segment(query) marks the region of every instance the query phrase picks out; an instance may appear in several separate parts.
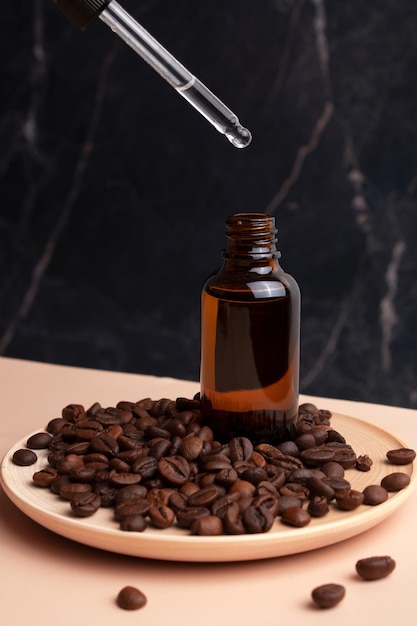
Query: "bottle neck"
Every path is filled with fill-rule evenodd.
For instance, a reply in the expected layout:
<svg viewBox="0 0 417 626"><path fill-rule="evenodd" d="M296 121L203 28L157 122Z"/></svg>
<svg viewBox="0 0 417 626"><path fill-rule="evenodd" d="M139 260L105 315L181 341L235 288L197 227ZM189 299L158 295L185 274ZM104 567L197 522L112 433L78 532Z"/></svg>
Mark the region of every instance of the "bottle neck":
<svg viewBox="0 0 417 626"><path fill-rule="evenodd" d="M224 262L236 262L246 264L250 262L274 260L275 263L280 258L281 254L276 247L277 236L276 236L277 230L275 226L275 218L261 213L239 213L229 217L226 221L226 228L227 246L223 253Z"/></svg>

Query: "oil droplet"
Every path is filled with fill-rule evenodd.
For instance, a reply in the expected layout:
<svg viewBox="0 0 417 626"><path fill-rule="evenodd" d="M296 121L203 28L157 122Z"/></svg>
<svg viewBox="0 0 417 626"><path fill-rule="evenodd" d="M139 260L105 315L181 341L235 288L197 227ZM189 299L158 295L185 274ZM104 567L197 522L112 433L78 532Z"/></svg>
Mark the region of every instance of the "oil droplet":
<svg viewBox="0 0 417 626"><path fill-rule="evenodd" d="M239 148L245 148L250 144L252 140L252 136L250 131L238 123L234 128L225 133L227 139L231 142L234 147Z"/></svg>

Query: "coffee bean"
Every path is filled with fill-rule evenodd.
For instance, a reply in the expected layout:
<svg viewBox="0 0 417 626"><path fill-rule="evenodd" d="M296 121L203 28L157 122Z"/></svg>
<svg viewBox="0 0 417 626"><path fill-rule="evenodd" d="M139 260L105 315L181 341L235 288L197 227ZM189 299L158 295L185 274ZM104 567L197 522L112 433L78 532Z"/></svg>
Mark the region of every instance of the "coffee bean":
<svg viewBox="0 0 417 626"><path fill-rule="evenodd" d="M52 439L52 434L45 432L39 432L29 437L26 443L27 447L31 449L47 449Z"/></svg>
<svg viewBox="0 0 417 626"><path fill-rule="evenodd" d="M210 515L210 510L205 507L185 507L187 508L177 511L176 515L177 519L177 523L180 528L185 528L190 529L193 523L198 519Z"/></svg>
<svg viewBox="0 0 417 626"><path fill-rule="evenodd" d="M254 506L250 506L243 511L242 516L243 525L248 533L263 533L268 531L272 526L274 519L274 517L271 511L268 507L262 505L257 507Z"/></svg>
<svg viewBox="0 0 417 626"><path fill-rule="evenodd" d="M132 515L127 515L121 519L120 524L120 529L124 531L135 532L142 532L146 530L147 526L146 520L144 516L140 514L130 514Z"/></svg>
<svg viewBox="0 0 417 626"><path fill-rule="evenodd" d="M35 452L31 450L22 448L15 451L12 457L13 463L20 466L28 466L32 465L36 462L38 458Z"/></svg>
<svg viewBox="0 0 417 626"><path fill-rule="evenodd" d="M152 506L149 510L149 517L153 525L158 528L163 529L168 528L172 526L175 520L175 514L173 510L169 507L165 505L160 505L156 506Z"/></svg>
<svg viewBox="0 0 417 626"><path fill-rule="evenodd" d="M356 469L360 471L366 472L370 470L373 464L373 460L367 455L362 455L357 458L356 465Z"/></svg>
<svg viewBox="0 0 417 626"><path fill-rule="evenodd" d="M215 536L222 535L224 530L223 523L221 519L213 515L209 515L195 520L191 526L191 534L203 536Z"/></svg>
<svg viewBox="0 0 417 626"><path fill-rule="evenodd" d="M344 490L336 491L335 496L338 507L344 510L349 511L353 510L359 507L364 501L364 495L363 493L353 489L348 489Z"/></svg>
<svg viewBox="0 0 417 626"><path fill-rule="evenodd" d="M299 507L289 507L282 512L281 519L285 524L290 525L296 527L303 527L309 524L311 520L311 516L308 511Z"/></svg>
<svg viewBox="0 0 417 626"><path fill-rule="evenodd" d="M300 453L300 459L308 466L318 466L335 460L335 451L331 449L324 446L315 446L305 450Z"/></svg>
<svg viewBox="0 0 417 626"><path fill-rule="evenodd" d="M389 462L396 465L405 465L413 462L416 456L416 452L412 449L402 448L390 450L385 454Z"/></svg>
<svg viewBox="0 0 417 626"><path fill-rule="evenodd" d="M35 485L42 487L49 487L52 483L52 481L56 478L58 474L57 470L51 467L46 467L39 471L34 473L32 479Z"/></svg>
<svg viewBox="0 0 417 626"><path fill-rule="evenodd" d="M408 474L401 472L394 472L384 477L381 481L381 486L385 488L389 492L397 492L409 485L410 481L410 477Z"/></svg>
<svg viewBox="0 0 417 626"><path fill-rule="evenodd" d="M84 493L77 493L71 498L70 505L73 512L77 517L88 517L92 515L100 508L101 504L101 498L96 494L92 492L86 492Z"/></svg>
<svg viewBox="0 0 417 626"><path fill-rule="evenodd" d="M332 583L326 584L316 587L311 593L312 598L315 604L321 608L332 608L341 602L345 596L345 587L339 584Z"/></svg>
<svg viewBox="0 0 417 626"><path fill-rule="evenodd" d="M394 560L389 556L376 556L362 559L356 562L356 570L359 576L367 580L377 580L386 577L394 571L396 564Z"/></svg>
<svg viewBox="0 0 417 626"><path fill-rule="evenodd" d="M163 458L158 461L158 469L163 479L167 481L167 483L178 486L183 484L188 481L190 474L190 469L187 460L177 454L176 456L166 457Z"/></svg>
<svg viewBox="0 0 417 626"><path fill-rule="evenodd" d="M380 485L369 485L363 490L364 498L364 504L372 506L378 505L384 502L388 499L388 492L385 488Z"/></svg>
<svg viewBox="0 0 417 626"><path fill-rule="evenodd" d="M141 608L145 606L147 602L146 596L138 589L134 587L130 586L126 586L118 594L116 602L119 607L125 610L136 610Z"/></svg>
<svg viewBox="0 0 417 626"><path fill-rule="evenodd" d="M327 498L323 496L315 496L309 503L307 509L308 513L313 517L318 517L316 518L322 517L329 512L329 506Z"/></svg>

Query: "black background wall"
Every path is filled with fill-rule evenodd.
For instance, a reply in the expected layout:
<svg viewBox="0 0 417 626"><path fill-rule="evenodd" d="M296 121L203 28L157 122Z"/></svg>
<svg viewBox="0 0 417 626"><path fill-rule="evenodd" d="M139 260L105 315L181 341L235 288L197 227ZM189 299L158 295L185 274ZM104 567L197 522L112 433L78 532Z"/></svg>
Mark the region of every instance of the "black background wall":
<svg viewBox="0 0 417 626"><path fill-rule="evenodd" d="M129 12L228 105L253 132L252 146L237 151L99 20L82 33L64 17L51 0L2 0L0 7L1 94L0 115L0 355L91 367L199 379L199 293L206 276L220 263L225 216L238 211L261 211L275 215L279 228L283 267L298 279L302 292L301 390L306 393L417 407L417 87L417 4L412 0L120 0Z"/></svg>

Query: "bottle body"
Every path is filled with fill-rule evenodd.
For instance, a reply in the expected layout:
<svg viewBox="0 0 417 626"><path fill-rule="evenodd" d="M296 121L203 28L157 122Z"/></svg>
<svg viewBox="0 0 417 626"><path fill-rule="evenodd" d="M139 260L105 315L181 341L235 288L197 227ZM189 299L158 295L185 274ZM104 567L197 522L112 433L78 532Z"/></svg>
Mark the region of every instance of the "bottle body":
<svg viewBox="0 0 417 626"><path fill-rule="evenodd" d="M228 219L226 226L229 241L220 270L206 281L202 291L201 368L201 406L203 422L210 426L219 440L225 441L234 436L246 436L255 442L267 441L275 443L289 436L298 414L300 299L299 288L294 278L284 272L278 263L279 253L275 248L275 233L274 218L260 214L238 214Z"/></svg>

